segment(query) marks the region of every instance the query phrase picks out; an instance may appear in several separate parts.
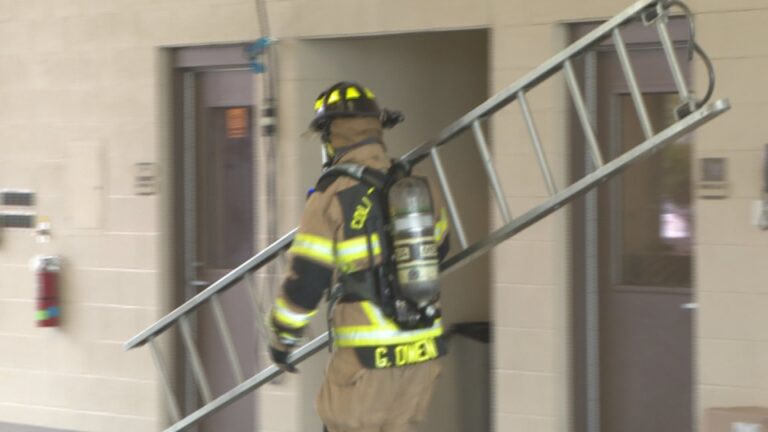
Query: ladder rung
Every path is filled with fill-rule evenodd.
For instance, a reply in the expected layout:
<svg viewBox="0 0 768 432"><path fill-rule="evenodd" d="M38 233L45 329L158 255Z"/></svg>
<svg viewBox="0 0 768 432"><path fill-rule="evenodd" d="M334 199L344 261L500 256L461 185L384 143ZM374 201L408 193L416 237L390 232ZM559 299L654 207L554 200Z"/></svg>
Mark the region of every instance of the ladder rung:
<svg viewBox="0 0 768 432"><path fill-rule="evenodd" d="M181 411L177 400L173 391L167 369L158 348L155 344L154 337L150 337L148 342L155 365L160 374L164 387L171 415L174 421L177 422L181 419Z"/></svg>
<svg viewBox="0 0 768 432"><path fill-rule="evenodd" d="M478 148L485 168L496 197L504 222L509 222L512 218L509 210L507 201L504 194L488 148L482 128L478 119L472 125L473 130Z"/></svg>
<svg viewBox="0 0 768 432"><path fill-rule="evenodd" d="M581 127L584 132L584 136L587 140L587 143L592 154L592 159L598 169L603 165L603 157L600 151L600 147L597 143L597 139L595 136L595 132L592 128L592 123L589 118L589 113L584 102L584 98L581 94L581 90L570 60L566 60L563 64L565 71L565 78L568 83L568 88L571 93L571 97L578 116L581 123Z"/></svg>
<svg viewBox="0 0 768 432"><path fill-rule="evenodd" d="M233 372L234 377L238 383L242 382L244 378L241 365L237 355L229 328L227 324L224 312L218 295L211 297L211 303L214 313L215 320L221 334L223 343L227 357Z"/></svg>
<svg viewBox="0 0 768 432"><path fill-rule="evenodd" d="M445 173L438 151L437 147L433 147L430 152L434 165L435 165L439 181L454 228L459 238L459 241L462 248L466 248L468 244L465 232L461 223L459 214L449 187Z"/></svg>
<svg viewBox="0 0 768 432"><path fill-rule="evenodd" d="M570 60L564 61L564 68L566 76L566 80L580 121L590 150L595 164L598 168L604 165L603 159L599 147L580 88Z"/></svg>
<svg viewBox="0 0 768 432"><path fill-rule="evenodd" d="M212 395L211 390L204 372L202 362L192 336L187 316L180 317L179 322L181 329L183 341L188 353L192 370L204 401L208 404L212 399Z"/></svg>
<svg viewBox="0 0 768 432"><path fill-rule="evenodd" d="M613 38L623 72L630 90L631 95L645 138L648 139L653 136L653 130L641 92L639 88L632 64L624 41L620 31L617 27L612 33Z"/></svg>
<svg viewBox="0 0 768 432"><path fill-rule="evenodd" d="M666 11L662 10L660 12L661 16L656 20L656 25L668 64L669 64L673 79L677 88L680 98L683 103L693 103L689 90L676 55L674 46L667 27L667 22Z"/></svg>
<svg viewBox="0 0 768 432"><path fill-rule="evenodd" d="M528 131L534 147L540 167L546 183L550 195L557 193L557 189L551 174L541 142L527 99L523 90L521 90L517 95Z"/></svg>
<svg viewBox="0 0 768 432"><path fill-rule="evenodd" d="M263 325L258 321L265 318L267 311L263 310L256 293L256 288L253 281L254 273L249 273L242 278L245 282L248 293L251 300L252 308L255 320L255 326L263 340L268 340L268 335L265 330Z"/></svg>

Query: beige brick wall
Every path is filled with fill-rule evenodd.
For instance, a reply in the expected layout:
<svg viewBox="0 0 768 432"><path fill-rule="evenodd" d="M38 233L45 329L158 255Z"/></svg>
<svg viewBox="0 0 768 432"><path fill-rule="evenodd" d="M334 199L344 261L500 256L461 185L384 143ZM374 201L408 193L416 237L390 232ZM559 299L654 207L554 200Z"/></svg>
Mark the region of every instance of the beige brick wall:
<svg viewBox="0 0 768 432"><path fill-rule="evenodd" d="M768 92L765 85L765 73L768 67L768 49L763 42L766 34L764 22L768 17L768 5L758 1L723 2L699 0L696 6L700 12L697 23L702 45L706 47L712 58L717 72L718 94L729 97L733 105L732 110L714 125L708 126L697 134L696 157L725 157L728 165L729 197L723 200L698 200L696 234L698 239L696 269L699 310L696 321L697 396L700 416L706 408L718 406L751 405L768 406L768 336L765 309L768 305L768 272L765 265L768 260L768 233L759 230L750 223L752 202L760 198L761 166L766 138L766 125L762 118L768 103ZM704 77L704 68L698 68L697 77Z"/></svg>
<svg viewBox="0 0 768 432"><path fill-rule="evenodd" d="M167 283L167 230L160 215L167 211L165 188L159 196L139 197L133 191L133 163L142 162L166 163L167 136L163 46L253 40L258 34L254 4L251 0L169 1L32 0L0 2L0 135L0 188L29 188L38 194L37 212L51 219L54 240L48 245L36 245L28 230L5 229L0 232L0 371L0 422L20 423L81 431L157 431L164 419L165 403L147 348L125 353L121 344L168 311L171 289ZM55 330L34 328L34 279L26 266L31 257L42 252L60 254L64 259L62 327ZM81 158L67 151L75 141L97 143L102 164L101 174L78 171ZM82 179L99 188L91 197L75 196ZM99 214L82 229L82 217Z"/></svg>
<svg viewBox="0 0 768 432"><path fill-rule="evenodd" d="M493 374L495 403L493 412L496 430L560 431L568 429L567 312L564 224L567 220L564 211L549 217L497 247L493 252L493 317L495 333ZM547 5L534 9L509 2L497 1L495 5L492 50L492 85L498 91L508 86L566 46L565 28L536 15L552 9ZM503 187L513 214L519 215L543 202L548 193L519 107L515 104L499 113L493 120L494 151ZM548 162L559 187L564 185L566 156L565 139L566 112L561 102L564 98L562 79L554 77L530 92L528 99L536 125L541 137ZM500 218L494 217L494 225L500 226Z"/></svg>

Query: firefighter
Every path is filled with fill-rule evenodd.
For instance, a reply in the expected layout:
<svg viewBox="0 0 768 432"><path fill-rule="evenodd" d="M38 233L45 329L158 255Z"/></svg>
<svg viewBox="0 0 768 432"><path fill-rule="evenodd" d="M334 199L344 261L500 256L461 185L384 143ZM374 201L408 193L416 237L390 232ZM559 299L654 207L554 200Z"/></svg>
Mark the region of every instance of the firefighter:
<svg viewBox="0 0 768 432"><path fill-rule="evenodd" d="M304 329L314 315L325 291L333 286L329 309L333 351L316 404L318 413L329 432L413 432L425 415L435 382L441 370L439 357L446 353L442 325L439 316L420 324L404 327L393 320L377 292L391 275L381 275L382 250L388 250L374 228L383 218L375 188L349 177L340 176L320 181L307 200L298 231L289 252L289 270L270 315L272 334L270 351L275 364L291 373L297 370L286 363L288 355L298 344ZM380 109L373 92L357 83L339 82L321 93L314 106L315 116L309 127L320 134L327 157L326 169L341 164L354 163L386 173L391 165L383 140L383 129L392 127L403 120L399 113ZM434 214L434 237L440 257L444 257L448 249L446 212L442 209Z"/></svg>

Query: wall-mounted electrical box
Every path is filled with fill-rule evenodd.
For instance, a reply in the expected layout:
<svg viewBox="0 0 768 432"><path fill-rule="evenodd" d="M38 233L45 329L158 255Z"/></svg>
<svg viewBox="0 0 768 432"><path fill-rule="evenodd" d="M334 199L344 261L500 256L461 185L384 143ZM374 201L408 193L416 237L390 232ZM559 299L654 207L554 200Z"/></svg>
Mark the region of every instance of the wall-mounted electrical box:
<svg viewBox="0 0 768 432"><path fill-rule="evenodd" d="M729 187L727 179L727 160L722 157L704 157L699 160L697 190L697 196L701 198L712 199L721 199L727 197Z"/></svg>
<svg viewBox="0 0 768 432"><path fill-rule="evenodd" d="M158 169L157 168L157 163L143 162L134 164L134 189L136 195L153 195L157 194Z"/></svg>

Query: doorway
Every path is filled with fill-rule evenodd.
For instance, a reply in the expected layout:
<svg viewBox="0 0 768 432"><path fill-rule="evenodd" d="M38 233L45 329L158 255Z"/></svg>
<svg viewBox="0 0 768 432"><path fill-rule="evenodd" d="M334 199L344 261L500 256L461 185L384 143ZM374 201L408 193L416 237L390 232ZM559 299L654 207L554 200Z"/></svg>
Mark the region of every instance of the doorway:
<svg viewBox="0 0 768 432"><path fill-rule="evenodd" d="M686 137L630 167L621 175L609 181L574 204L572 215L573 297L575 422L577 431L668 432L693 431L692 289L693 235L694 211L691 198L691 154L690 139ZM611 45L598 47L584 57L582 67L584 86L592 110L597 113L596 130L603 154L610 158L617 156L645 139L615 51ZM623 31L654 130L659 131L674 123L673 112L679 100L661 46L655 42L654 29L638 25ZM685 47L687 29L683 22L670 22L673 37L680 45L677 53L686 79L690 77ZM579 130L576 126L573 140L575 144L571 167L575 178L589 171ZM585 24L573 27L575 37L595 26Z"/></svg>
<svg viewBox="0 0 768 432"><path fill-rule="evenodd" d="M175 67L174 71L176 142L173 158L175 165L174 218L176 229L176 277L180 303L189 299L254 255L255 200L254 150L257 143L254 132L254 79L243 53L243 45L177 49L174 53ZM203 368L210 386L212 399L239 384L223 352L225 348L211 307L205 306L191 319ZM252 303L247 289L233 288L218 297L245 377L253 375L258 365L255 351L251 348L257 344ZM200 423L196 430L203 432L222 431L245 432L255 430L255 395L250 394ZM189 358L178 362L184 371L179 378L182 385L185 415L191 413L205 403L190 369Z"/></svg>
<svg viewBox="0 0 768 432"><path fill-rule="evenodd" d="M398 157L437 135L440 131L487 99L490 91L488 68L489 43L487 30L458 30L434 32L309 40L297 44L295 69L300 72L297 98L302 101L297 112L307 115L299 123L302 127L309 123L312 104L320 91L338 80L357 80L372 90L383 107L402 110L407 120L384 134L389 156ZM419 430L425 432L490 431L490 347L458 335L451 339L448 356L443 359L444 368L426 419ZM440 154L470 243L483 238L490 230L490 201L484 168L471 132L467 131L459 140L441 148ZM486 255L441 281L441 302L445 327L464 322L488 322L490 313L490 260ZM302 365L304 415L299 430L321 430L321 424L314 422L313 403L323 377L324 362L311 360ZM305 188L316 182L319 159L314 151L301 160L300 187ZM427 160L416 168L417 174L427 176L434 186L438 183L433 165ZM457 237L453 232L451 243L454 251L459 248ZM318 147L319 141L305 143L303 148Z"/></svg>

